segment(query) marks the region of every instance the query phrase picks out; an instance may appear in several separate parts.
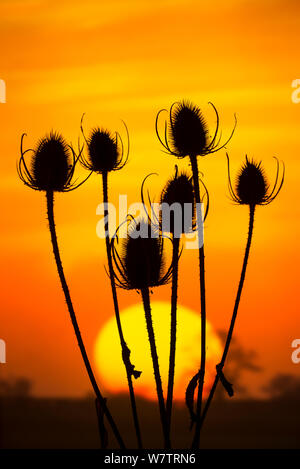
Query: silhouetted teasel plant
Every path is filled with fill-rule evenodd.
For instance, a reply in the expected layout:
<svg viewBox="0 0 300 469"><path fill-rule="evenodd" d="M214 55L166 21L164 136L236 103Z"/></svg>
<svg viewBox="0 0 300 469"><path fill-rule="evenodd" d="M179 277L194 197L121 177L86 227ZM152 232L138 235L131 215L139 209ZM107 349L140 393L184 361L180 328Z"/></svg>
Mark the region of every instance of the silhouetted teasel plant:
<svg viewBox="0 0 300 469"><path fill-rule="evenodd" d="M185 172L179 172L177 164L175 166L175 174L166 183L160 195L159 210L157 215L153 209L150 213L146 209L144 190L144 186L147 179L151 174L145 178L142 185L141 194L142 202L145 208L149 223L154 223L155 227L164 235L170 235L172 243L172 262L173 266L172 275L171 314L170 345L168 385L166 405L166 411L169 435L171 431L171 425L174 383L176 347L177 321L178 273L180 241L182 235L191 234L196 228L196 205L192 177ZM208 193L204 184L207 195L206 215L208 210L209 202ZM150 196L148 191L148 200L152 208L153 205Z"/></svg>
<svg viewBox="0 0 300 469"><path fill-rule="evenodd" d="M108 130L97 127L92 130L89 138L86 138L83 128L83 123L84 113L81 120L81 129L87 148L87 157L81 152L80 159L81 164L87 169L102 176L105 229L105 236L109 273L115 314L122 352L122 357L126 372L131 404L132 412L139 450L143 447L140 427L136 403L132 375L136 380L141 375L140 371L136 370L130 359L131 352L126 343L123 332L120 315L112 261L110 237L109 232L108 188L108 174L113 171L121 170L128 161L129 151L129 136L126 124L124 122L127 138L127 152L124 156L124 146L122 138L118 132L112 133Z"/></svg>
<svg viewBox="0 0 300 469"><path fill-rule="evenodd" d="M172 275L173 263L167 269L166 265L164 251L164 241L162 235L148 221L142 220L136 220L132 218L128 220L128 233L122 244L121 249L116 249L116 240L119 241L118 235L112 239L111 245L114 264L114 276L118 287L128 290L136 290L141 293L144 309L153 367L161 421L164 439L165 448L170 448L170 441L166 416L166 411L159 365L151 312L150 298L149 289L167 284L170 280Z"/></svg>
<svg viewBox="0 0 300 469"><path fill-rule="evenodd" d="M23 150L23 141L25 134L21 136L21 155L17 166L17 170L20 178L25 185L35 190L46 192L47 206L47 213L54 255L61 284L65 297L71 320L81 354L92 386L96 396L96 406L102 447L106 447L107 443L107 433L104 425L103 414L105 415L121 448L126 448L118 429L112 416L106 405L106 399L102 396L92 370L79 327L64 272L63 268L57 239L54 216L54 193L58 192L62 193L74 190L83 184L89 176L81 182L77 184L73 182L73 176L81 151L77 157L71 146L67 144L62 136L54 131L39 140L35 149L31 149ZM25 160L25 156L29 151L32 155L29 167Z"/></svg>
<svg viewBox="0 0 300 469"><path fill-rule="evenodd" d="M176 165L175 176L167 182L161 194L160 201L162 207L165 203L167 207L177 206L180 207L181 217L181 224L175 219L175 215L173 211L170 212L170 231L172 242L172 262L173 266L172 279L171 304L171 323L170 346L169 365L168 386L166 406L167 421L169 434L171 433L172 410L175 368L176 346L177 320L177 308L178 286L178 272L180 239L182 235L192 233L196 227L196 206L192 178L185 173L178 173L178 169ZM164 233L163 209L160 212L160 228Z"/></svg>
<svg viewBox="0 0 300 469"><path fill-rule="evenodd" d="M285 169L284 163L282 163L282 170L280 176L280 164L276 157L277 167L275 182L271 190L261 162L258 163L246 157L245 161L237 175L234 188L231 181L229 158L227 153L228 171L228 183L230 196L235 203L239 205L245 205L249 207L249 218L248 233L245 251L239 283L229 330L227 336L221 361L216 367L216 376L201 417L201 427L202 427L215 392L219 381L223 386L230 397L234 394L233 388L224 375L223 370L228 353L231 341L236 320L246 273L253 233L254 219L256 206L268 205L277 197L284 183Z"/></svg>
<svg viewBox="0 0 300 469"><path fill-rule="evenodd" d="M219 115L214 105L209 103L213 108L217 121L214 135L210 139L207 123L199 107L186 101L172 103L169 112L165 109L160 110L157 115L155 124L157 137L164 148L164 151L178 158L189 157L192 169L195 194L197 209L197 222L199 243L202 239L203 217L201 207L201 200L199 182L199 174L197 157L212 154L224 148L230 141L234 133L236 126L236 116L233 129L229 137L224 143L220 144L221 136L219 132ZM187 389L195 388L194 383L198 384L197 413L196 411L195 447L199 447L200 441L200 422L205 371L206 355L206 309L205 286L205 263L204 246L199 244L199 273L201 302L201 359L200 368L198 372L191 381L192 386ZM169 119L165 122L164 129L164 136L162 137L159 131L159 117L162 112L167 112Z"/></svg>

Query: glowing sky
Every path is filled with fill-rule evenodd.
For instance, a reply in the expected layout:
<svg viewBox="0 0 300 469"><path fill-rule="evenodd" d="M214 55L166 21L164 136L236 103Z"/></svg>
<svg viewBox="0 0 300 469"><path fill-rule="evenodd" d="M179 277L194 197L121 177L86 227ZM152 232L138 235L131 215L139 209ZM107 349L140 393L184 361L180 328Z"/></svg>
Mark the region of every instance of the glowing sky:
<svg viewBox="0 0 300 469"><path fill-rule="evenodd" d="M27 376L34 381L36 393L46 395L67 394L80 395L90 388L83 369L56 274L47 227L44 195L28 190L17 178L16 169L21 133L28 132L26 143L30 147L45 133L53 128L62 132L69 141L77 142L81 113L86 112L85 129L98 125L122 131L121 118L127 122L131 140L130 161L123 171L110 176L111 202L117 202L118 194L128 194L129 201L139 201L140 185L145 174L158 171L151 190L154 197L173 171L175 159L162 153L154 131L155 115L160 108L169 107L174 100L188 98L202 107L213 133L215 119L207 101L212 101L219 111L223 136L230 134L236 112L238 120L237 130L229 146L233 173L237 170L245 154L263 161L270 180L275 178L274 154L286 163L286 182L281 194L272 205L257 209L253 246L236 330L237 336L244 346L256 350L264 372L245 379L251 389L258 391L274 373L299 373L300 367L291 363L291 341L300 335L298 299L299 225L298 195L300 106L291 102L291 82L299 76L299 47L300 5L296 0L210 2L194 0L153 0L19 1L0 1L0 33L1 55L0 78L5 80L7 88L7 104L0 104L1 178L0 192L1 220L1 290L0 337L7 342L7 365L0 365L2 376ZM101 181L95 176L77 191L57 197L56 209L58 233L66 272L81 326L90 354L102 323L112 315L111 295L104 267L104 243L96 237L96 206L101 200ZM227 328L234 300L247 231L247 209L233 205L228 198L225 151L198 162L211 195L211 210L205 227L208 317L215 329ZM182 256L179 298L182 304L197 311L199 306L197 275L197 253L187 252ZM140 300L136 293L120 292L120 304L124 308ZM170 293L168 286L156 291L154 299L168 301ZM179 161L180 167L187 167L187 162Z"/></svg>

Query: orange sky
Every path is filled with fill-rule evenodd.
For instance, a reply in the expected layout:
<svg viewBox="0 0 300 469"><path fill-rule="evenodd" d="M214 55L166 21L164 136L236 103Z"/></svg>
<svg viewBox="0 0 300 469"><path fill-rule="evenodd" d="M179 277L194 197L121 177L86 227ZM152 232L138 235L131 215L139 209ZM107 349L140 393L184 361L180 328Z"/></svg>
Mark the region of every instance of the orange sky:
<svg viewBox="0 0 300 469"><path fill-rule="evenodd" d="M233 113L238 115L238 127L229 147L233 171L237 170L245 154L262 160L272 181L275 175L274 154L286 163L286 182L281 194L271 206L258 208L255 223L254 241L236 329L237 336L244 346L256 350L263 372L245 379L250 389L256 392L275 373L300 373L300 367L291 363L291 341L300 336L298 300L299 224L298 198L300 105L291 102L292 80L300 78L299 63L300 4L296 0L210 2L193 0L118 0L6 1L0 0L1 79L5 80L7 88L7 104L0 104L1 174L0 196L1 212L1 288L0 337L7 342L7 363L0 368L1 376L26 376L33 380L35 393L45 395L80 395L90 388L83 369L56 274L47 227L44 195L27 189L17 178L16 169L21 132L28 132L26 144L33 146L37 139L53 128L62 132L69 141L77 142L81 113L86 112L85 128L97 125L122 130L120 118L127 122L131 139L130 163L120 172L110 176L111 201L117 201L118 193L128 194L129 201L138 201L141 181L149 172L159 172L160 177L153 179L152 194L156 195L173 170L175 159L162 153L154 131L155 116L160 107L169 107L174 100L188 98L202 107L212 130L215 124L214 116L207 102L212 101L219 110L223 135L228 135L233 125ZM101 199L100 179L95 176L75 192L58 196L56 203L57 227L63 260L82 331L91 357L95 339L101 326L112 314L111 296L104 268L104 243L96 237L96 207ZM247 230L247 209L233 205L228 198L225 151L199 161L211 198L211 210L206 225L207 316L216 329L227 328L237 286ZM197 259L195 251L186 251L182 257L179 302L197 311L199 303L198 285L191 287L191 278L197 278ZM140 300L135 292L120 292L120 305L124 307ZM155 291L155 300L169 300L169 286ZM179 166L186 167L188 163L182 160Z"/></svg>

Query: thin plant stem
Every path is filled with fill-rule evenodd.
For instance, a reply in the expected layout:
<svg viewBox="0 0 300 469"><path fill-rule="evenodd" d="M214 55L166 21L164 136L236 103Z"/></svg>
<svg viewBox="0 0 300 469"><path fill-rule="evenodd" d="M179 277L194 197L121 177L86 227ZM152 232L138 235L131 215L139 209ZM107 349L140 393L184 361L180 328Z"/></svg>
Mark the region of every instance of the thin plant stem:
<svg viewBox="0 0 300 469"><path fill-rule="evenodd" d="M166 406L166 410L168 430L170 436L171 428L172 409L174 384L175 366L176 345L177 313L177 304L178 282L178 270L179 254L179 250L180 238L173 236L173 248L172 263L173 267L172 278L171 310L171 323L170 344L169 367L168 385Z"/></svg>
<svg viewBox="0 0 300 469"><path fill-rule="evenodd" d="M204 383L206 359L206 309L205 286L205 264L204 245L199 246L199 270L201 313L201 359L199 373L199 378L197 402L196 417L196 425L192 448L197 449L200 445L200 424ZM198 242L202 241L202 218L200 221L201 212L200 208L201 201L200 194L198 164L196 155L191 155L190 158L193 175L193 179L197 211Z"/></svg>
<svg viewBox="0 0 300 469"><path fill-rule="evenodd" d="M147 329L151 352L155 380L161 421L164 439L165 450L171 447L171 446L166 417L166 412L161 379L156 345L154 332L152 318L150 300L149 291L149 287L144 287L146 288L141 289L141 293L142 297L145 314Z"/></svg>
<svg viewBox="0 0 300 469"><path fill-rule="evenodd" d="M101 394L91 367L83 341L72 302L69 290L64 273L57 240L54 216L54 195L53 191L46 191L47 205L47 213L54 255L60 280L62 288L64 293L70 316L78 344L84 363L87 372L92 386L99 404L110 425L116 439L121 449L125 449L125 445L114 420L106 404L106 400ZM104 425L99 420L99 426L100 428ZM97 412L98 420L100 419L99 412ZM105 446L102 436L102 446Z"/></svg>
<svg viewBox="0 0 300 469"><path fill-rule="evenodd" d="M250 205L249 210L249 221L248 234L244 257L241 274L240 278L236 297L232 316L229 330L227 336L225 345L221 361L217 368L217 373L212 387L208 398L206 402L201 419L201 427L202 427L209 408L215 392L223 369L225 364L231 341L236 320L241 296L242 291L245 279L246 272L250 250L253 235L254 219L255 209L255 205Z"/></svg>
<svg viewBox="0 0 300 469"><path fill-rule="evenodd" d="M130 369L130 363L129 359L130 355L130 351L125 341L120 317L114 273L113 268L109 230L108 192L108 173L104 171L102 175L103 183L103 198L104 206L105 228L105 235L107 258L108 260L109 274L114 306L115 315L116 319L122 352L123 361L126 371L127 378L130 396L131 406L137 441L139 450L143 448L141 433L139 422L132 377L132 369Z"/></svg>

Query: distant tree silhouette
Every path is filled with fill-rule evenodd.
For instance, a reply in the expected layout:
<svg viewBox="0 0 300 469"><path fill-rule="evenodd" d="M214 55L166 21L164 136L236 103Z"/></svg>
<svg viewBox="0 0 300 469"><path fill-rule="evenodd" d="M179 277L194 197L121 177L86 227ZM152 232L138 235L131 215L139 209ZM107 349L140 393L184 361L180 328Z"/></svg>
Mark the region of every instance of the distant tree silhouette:
<svg viewBox="0 0 300 469"><path fill-rule="evenodd" d="M226 365L226 376L229 382L233 385L235 392L244 397L247 395L247 390L241 383L241 378L244 372L258 373L262 371L262 367L257 364L257 353L253 350L245 348L237 339L233 337L230 348L228 361ZM227 395L223 387L218 387L215 394L216 400L224 399ZM228 333L224 330L219 330L217 333L224 344Z"/></svg>
<svg viewBox="0 0 300 469"><path fill-rule="evenodd" d="M9 380L0 380L0 396L5 397L26 398L30 397L33 385L32 381L29 379L24 377L20 377L15 379Z"/></svg>
<svg viewBox="0 0 300 469"><path fill-rule="evenodd" d="M287 374L283 374L279 373L272 378L266 386L261 389L271 398L275 399L279 399L283 398L286 400L290 399L293 400L300 400L300 377L295 375Z"/></svg>
<svg viewBox="0 0 300 469"><path fill-rule="evenodd" d="M11 387L7 380L2 380L4 379L0 380L0 396L9 396Z"/></svg>

